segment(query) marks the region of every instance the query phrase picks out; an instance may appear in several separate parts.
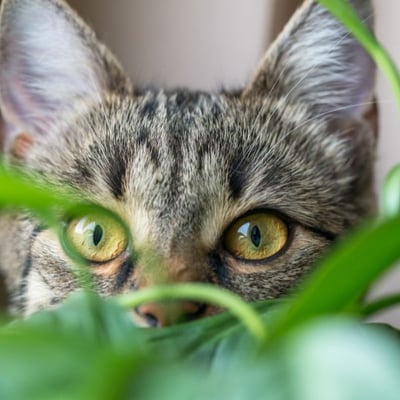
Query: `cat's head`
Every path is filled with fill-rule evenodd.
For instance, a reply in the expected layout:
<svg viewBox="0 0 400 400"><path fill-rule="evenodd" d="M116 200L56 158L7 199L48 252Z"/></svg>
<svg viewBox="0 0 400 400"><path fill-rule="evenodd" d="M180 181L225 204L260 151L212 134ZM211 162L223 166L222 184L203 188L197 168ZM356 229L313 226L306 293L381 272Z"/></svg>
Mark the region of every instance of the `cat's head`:
<svg viewBox="0 0 400 400"><path fill-rule="evenodd" d="M266 54L251 82L241 92L219 94L187 91L135 91L113 56L98 42L90 29L60 0L3 0L0 31L0 102L3 118L4 152L8 158L15 158L56 185L69 185L81 191L83 197L118 215L130 230L133 239L130 245L118 222L91 212L67 222L66 234L87 260L100 294L108 295L165 282L200 281L227 287L250 301L277 297L288 292L334 239L356 224L373 209L372 170L376 137L373 107L374 64L352 35L321 6L309 0L299 9ZM55 233L40 226L35 220L18 219L11 239L3 233L3 266L17 306L27 314L61 301L77 286L70 260ZM135 311L139 319L150 325L171 323L167 305L149 304ZM179 305L186 318L196 318L216 311L207 306L185 302ZM352 0L365 24L371 26L373 18L369 0Z"/></svg>

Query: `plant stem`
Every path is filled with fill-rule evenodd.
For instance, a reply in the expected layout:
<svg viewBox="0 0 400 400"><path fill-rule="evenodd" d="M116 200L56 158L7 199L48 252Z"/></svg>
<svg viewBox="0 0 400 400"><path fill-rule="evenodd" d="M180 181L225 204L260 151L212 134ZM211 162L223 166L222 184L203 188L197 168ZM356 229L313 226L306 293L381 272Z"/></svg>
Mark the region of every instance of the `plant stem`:
<svg viewBox="0 0 400 400"><path fill-rule="evenodd" d="M400 294L395 294L397 295L393 295L382 298L365 305L364 306L361 310L361 314L365 317L367 317L389 308L400 304Z"/></svg>
<svg viewBox="0 0 400 400"><path fill-rule="evenodd" d="M359 19L357 14L348 2L343 0L317 0L323 5L341 22L345 25L350 32L354 35L365 48L376 63L385 74L390 84L396 98L400 110L400 74L394 62L388 53L380 44L375 37Z"/></svg>
<svg viewBox="0 0 400 400"><path fill-rule="evenodd" d="M252 307L236 295L226 290L209 285L192 283L168 285L142 289L136 292L117 296L117 302L125 308L134 308L144 303L151 302L155 302L168 299L171 300L177 300L188 299L213 304L229 310L233 314L243 323L254 338L260 342L264 342L266 338L266 328L262 320Z"/></svg>

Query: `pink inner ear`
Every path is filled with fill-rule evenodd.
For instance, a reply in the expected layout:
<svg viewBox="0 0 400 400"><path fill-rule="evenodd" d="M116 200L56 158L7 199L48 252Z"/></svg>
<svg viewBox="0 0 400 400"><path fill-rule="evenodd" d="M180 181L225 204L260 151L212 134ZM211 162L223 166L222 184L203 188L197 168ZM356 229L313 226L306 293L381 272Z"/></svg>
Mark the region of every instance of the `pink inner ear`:
<svg viewBox="0 0 400 400"><path fill-rule="evenodd" d="M17 132L28 131L34 135L47 133L53 124L57 123L61 113L69 109L74 99L85 98L97 100L101 96L105 73L101 68L101 55L96 50L97 42L91 42L92 37L70 18L67 5L59 6L53 1L22 0L6 2L7 12L1 16L2 32L0 39L0 83L1 105L4 121L16 128ZM8 149L10 131L6 125L5 145Z"/></svg>
<svg viewBox="0 0 400 400"><path fill-rule="evenodd" d="M45 82L47 78L28 74L29 70L25 71L21 70L21 65L25 65L26 63L23 57L18 57L18 51L15 51L14 58L11 63L5 63L1 78L2 93L1 94L3 112L4 112L3 118L5 122L5 130L4 135L7 136L7 125L9 124L21 130L29 129L33 133L43 134L50 123L58 105L56 101L50 102L51 98L47 99L45 97L46 93L41 93L41 89L34 89L29 85L37 81Z"/></svg>
<svg viewBox="0 0 400 400"><path fill-rule="evenodd" d="M32 135L26 132L22 132L17 135L12 144L11 149L11 153L16 159L20 160L24 160L29 151L33 145L34 144L34 140Z"/></svg>

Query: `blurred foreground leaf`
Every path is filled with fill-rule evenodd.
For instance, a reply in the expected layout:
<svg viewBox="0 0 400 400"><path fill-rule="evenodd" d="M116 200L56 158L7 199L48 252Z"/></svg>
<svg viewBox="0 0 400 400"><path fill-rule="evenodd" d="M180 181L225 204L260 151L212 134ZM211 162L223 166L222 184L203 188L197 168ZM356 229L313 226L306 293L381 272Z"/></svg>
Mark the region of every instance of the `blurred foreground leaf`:
<svg viewBox="0 0 400 400"><path fill-rule="evenodd" d="M0 330L0 399L133 399L137 400L164 399L178 400L197 399L280 399L284 400L335 399L342 400L397 399L400 388L398 373L400 369L400 344L391 334L382 329L346 320L335 319L321 320L294 330L271 348L260 350L244 327L227 313L218 316L166 329L143 329L134 327L123 309L107 301L80 295L72 299L59 309L39 314L30 320L11 325ZM265 303L257 306L268 316L271 304Z"/></svg>
<svg viewBox="0 0 400 400"><path fill-rule="evenodd" d="M56 193L54 189L50 190L37 184L33 184L32 179L17 171L7 171L0 165L0 207L26 208L31 210L47 221L52 215L52 210L57 207L62 209L70 207L75 203L64 194Z"/></svg>
<svg viewBox="0 0 400 400"><path fill-rule="evenodd" d="M318 316L350 312L361 312L356 307L360 307L361 297L374 281L395 264L400 258L400 215L398 217L382 221L359 230L340 242L321 263L310 277L302 286L293 302L288 306L287 311L280 315L272 329L272 336L279 336L296 326Z"/></svg>

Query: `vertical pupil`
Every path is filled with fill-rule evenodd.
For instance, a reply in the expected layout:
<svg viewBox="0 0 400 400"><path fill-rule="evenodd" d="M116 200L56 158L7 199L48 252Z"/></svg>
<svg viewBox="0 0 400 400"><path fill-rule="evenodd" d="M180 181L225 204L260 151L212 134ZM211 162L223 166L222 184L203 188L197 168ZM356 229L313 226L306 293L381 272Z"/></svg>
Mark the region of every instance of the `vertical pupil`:
<svg viewBox="0 0 400 400"><path fill-rule="evenodd" d="M93 232L93 243L96 247L99 244L102 239L103 235L103 230L101 226L97 224L96 225Z"/></svg>
<svg viewBox="0 0 400 400"><path fill-rule="evenodd" d="M251 232L250 237L252 242L255 247L259 247L261 240L261 233L258 227L259 226L254 226L251 230Z"/></svg>

